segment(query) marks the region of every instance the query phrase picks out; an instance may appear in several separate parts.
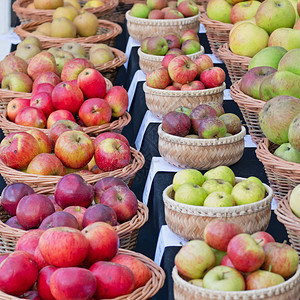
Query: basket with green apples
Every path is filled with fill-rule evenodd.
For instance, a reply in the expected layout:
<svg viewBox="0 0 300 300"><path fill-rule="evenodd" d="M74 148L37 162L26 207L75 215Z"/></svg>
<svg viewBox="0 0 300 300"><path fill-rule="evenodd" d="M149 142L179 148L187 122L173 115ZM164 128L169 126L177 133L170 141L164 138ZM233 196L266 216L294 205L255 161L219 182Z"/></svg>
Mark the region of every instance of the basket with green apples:
<svg viewBox="0 0 300 300"><path fill-rule="evenodd" d="M185 169L178 172L174 175L173 184L165 188L163 192L163 199L165 207L165 217L167 225L172 231L188 240L195 239L203 239L204 234L204 230L207 224L214 220L227 220L240 226L244 232L251 234L257 231L266 230L269 224L271 213L271 203L273 195L272 189L267 185L262 183L259 178L252 176L245 178L236 177L232 170L226 166L219 166L208 171L203 174L199 171L194 169Z"/></svg>
<svg viewBox="0 0 300 300"><path fill-rule="evenodd" d="M272 235L264 231L257 231L252 234L245 232L241 226L225 220L216 220L207 224L204 230L204 241L194 239L186 243L175 256L175 265L172 272L172 277L174 281L174 300L181 300L187 299L196 300L207 300L211 299L226 300L254 300L259 299L282 300L289 300L300 299L300 287L299 282L300 276L299 257L297 251L285 242L281 243L275 241Z"/></svg>
<svg viewBox="0 0 300 300"><path fill-rule="evenodd" d="M174 33L181 35L185 30L192 29L198 33L199 27L199 9L197 5L194 1L190 0L166 1L168 0L148 0L143 3L135 3L131 9L132 10L127 11L125 16L127 21L127 28L128 32L133 39L141 42L145 38Z"/></svg>

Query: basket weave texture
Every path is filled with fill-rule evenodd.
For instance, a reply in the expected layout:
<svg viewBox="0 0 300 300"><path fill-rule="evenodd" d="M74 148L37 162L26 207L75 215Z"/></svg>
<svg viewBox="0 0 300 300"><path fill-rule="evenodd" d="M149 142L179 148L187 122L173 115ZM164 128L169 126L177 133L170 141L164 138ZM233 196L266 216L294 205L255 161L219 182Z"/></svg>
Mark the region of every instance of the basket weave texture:
<svg viewBox="0 0 300 300"><path fill-rule="evenodd" d="M218 52L218 49L224 44L229 42L229 33L233 26L233 24L225 23L218 21L210 19L207 15L207 13L205 13L200 15L200 21L204 26L206 30L206 35L211 49L213 53L216 57L220 59Z"/></svg>
<svg viewBox="0 0 300 300"><path fill-rule="evenodd" d="M98 19L99 26L96 35L87 37L67 38L61 38L36 35L32 33L40 25L48 21L48 23L52 19L43 19L45 20L31 22L24 24L22 24L14 28L15 33L19 35L22 40L29 36L34 36L38 37L41 42L42 47L46 48L55 47L60 47L64 44L69 42L88 43L93 43L91 44L100 43L104 43L110 46L114 45L115 38L122 32L121 26L115 23L105 20Z"/></svg>
<svg viewBox="0 0 300 300"><path fill-rule="evenodd" d="M221 165L228 166L233 164L240 160L244 151L244 138L246 131L243 126L241 132L235 135L217 139L197 139L180 137L168 134L162 130L162 125L159 125L158 132L159 137L158 146L160 155L169 163L177 167L184 168L191 168L201 170L207 170Z"/></svg>
<svg viewBox="0 0 300 300"><path fill-rule="evenodd" d="M148 86L146 82L143 85L143 89L145 93L146 104L148 108L157 118L162 119L168 112L172 111L181 106L188 107L192 109L201 104L212 102L216 102L222 105L223 103L223 92L226 88L226 84L224 83L219 87L201 90L185 91L176 91L152 88Z"/></svg>
<svg viewBox="0 0 300 300"><path fill-rule="evenodd" d="M230 88L230 93L232 98L238 105L243 115L244 121L245 119L250 134L253 141L258 144L261 139L265 137L260 127L259 120L259 113L261 109L262 109L266 102L258 99L253 98L243 93L240 89L240 80L233 84Z"/></svg>
<svg viewBox="0 0 300 300"><path fill-rule="evenodd" d="M127 22L127 28L128 32L133 39L137 41L142 41L144 38L156 36L160 35L164 35L172 33L176 33L180 35L187 29L192 29L198 32L199 28L199 14L195 16L186 18L178 19L147 19L134 17L130 15L130 11L127 11L125 15Z"/></svg>
<svg viewBox="0 0 300 300"><path fill-rule="evenodd" d="M241 78L248 70L248 68L251 58L244 56L242 56L235 54L232 51L231 52L227 43L226 43L219 47L218 52L218 56L220 60L224 62L228 71L232 84L237 81L241 79Z"/></svg>
<svg viewBox="0 0 300 300"><path fill-rule="evenodd" d="M264 167L270 185L274 191L274 197L278 204L287 194L289 190L293 189L296 185L300 184L300 164L286 161L274 155L273 154L278 145L271 143L268 139L264 138L259 143L256 150L256 154L257 158L261 161Z"/></svg>
<svg viewBox="0 0 300 300"><path fill-rule="evenodd" d="M271 213L271 204L273 193L272 189L268 186L264 184L265 188L267 192L267 196L262 200L251 204L227 207L213 207L197 206L176 202L174 199L174 193L172 185L168 186L163 192L163 198L165 209L165 219L168 226L171 230L180 236L188 240L199 239L203 239L203 233L207 224L215 219L222 219L237 224L242 228L243 232L251 234L257 231L266 230L269 224ZM236 182L240 182L246 179L244 178L236 177Z"/></svg>
<svg viewBox="0 0 300 300"><path fill-rule="evenodd" d="M30 4L33 3L33 0L17 0L12 4L12 8L14 12L15 12L22 23L25 23L33 21L40 20L44 18L52 18L55 10L54 10L31 9L26 7ZM86 8L85 10L96 15L98 17L111 12L116 8L120 1L116 0L103 0L104 4L103 6L95 8ZM87 2L85 1L80 1L81 7Z"/></svg>
<svg viewBox="0 0 300 300"><path fill-rule="evenodd" d="M165 56L153 55L147 54L141 51L141 48L138 49L139 63L140 69L146 74L159 68L162 66L161 64L164 57ZM187 55L189 57L193 60L197 59L197 58L203 54L204 54L204 50L203 46L201 46L201 50L195 53Z"/></svg>
<svg viewBox="0 0 300 300"><path fill-rule="evenodd" d="M140 300L149 299L155 295L162 287L164 283L165 279L165 274L164 270L155 263L149 258L139 253L132 251L124 249L119 249L118 254L126 254L136 258L142 262L150 269L152 276L146 284L146 285L137 289L130 294L118 297L112 300ZM0 300L19 300L25 298L20 298L9 295L0 291Z"/></svg>
<svg viewBox="0 0 300 300"><path fill-rule="evenodd" d="M300 278L300 266L294 275L283 283L267 288L255 290L232 292L219 291L215 291L196 286L189 283L180 277L177 269L175 265L172 272L172 277L174 281L174 300L187 300L185 299L193 300L256 300L260 299L279 300L294 300L299 299L300 295L300 286L299 282Z"/></svg>

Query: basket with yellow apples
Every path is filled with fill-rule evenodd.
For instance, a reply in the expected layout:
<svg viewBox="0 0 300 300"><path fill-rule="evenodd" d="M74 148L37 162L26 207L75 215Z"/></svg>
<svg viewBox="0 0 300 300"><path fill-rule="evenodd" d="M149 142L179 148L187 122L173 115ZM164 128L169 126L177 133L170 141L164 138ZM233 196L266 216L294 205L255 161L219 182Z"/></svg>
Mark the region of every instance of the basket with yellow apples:
<svg viewBox="0 0 300 300"><path fill-rule="evenodd" d="M111 12L115 9L119 2L118 0L100 0L82 1L72 0L66 1L60 0L49 2L41 0L17 0L12 4L12 8L22 23L26 23L34 21L48 18L52 18L55 11L58 8L62 16L66 16L68 13L72 15L74 8L78 11L82 9L89 12L94 14L99 17L106 14ZM35 4L38 5L39 8L35 8Z"/></svg>

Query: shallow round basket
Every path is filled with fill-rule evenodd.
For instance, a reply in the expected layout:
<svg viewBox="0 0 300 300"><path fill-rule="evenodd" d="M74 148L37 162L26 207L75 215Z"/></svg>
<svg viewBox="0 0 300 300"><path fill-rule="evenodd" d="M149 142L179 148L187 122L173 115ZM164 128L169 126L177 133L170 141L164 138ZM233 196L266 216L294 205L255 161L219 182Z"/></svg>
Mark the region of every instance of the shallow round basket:
<svg viewBox="0 0 300 300"><path fill-rule="evenodd" d="M233 24L225 23L215 20L210 19L207 15L207 13L205 13L200 15L200 21L204 26L206 30L206 35L211 49L213 53L216 57L220 59L218 52L218 49L224 44L229 42L229 33L233 26Z"/></svg>
<svg viewBox="0 0 300 300"><path fill-rule="evenodd" d="M238 105L243 115L244 121L245 119L250 134L253 141L258 144L261 139L265 137L260 127L259 122L259 113L261 109L262 109L266 102L258 99L253 98L243 93L240 89L240 80L233 84L230 88L230 93L232 98Z"/></svg>
<svg viewBox="0 0 300 300"><path fill-rule="evenodd" d="M137 289L130 294L118 297L112 299L119 300L136 300L149 299L155 295L162 287L164 283L165 279L165 274L164 270L153 261L149 258L139 253L129 250L123 249L119 249L118 254L126 254L136 258L145 264L150 270L152 275L148 282L143 286ZM0 291L0 300L19 300L25 298L20 298L9 295Z"/></svg>
<svg viewBox="0 0 300 300"><path fill-rule="evenodd" d="M127 22L127 28L128 32L133 39L137 41L141 41L145 38L150 37L172 33L176 33L180 35L187 29L192 29L198 32L199 30L199 13L195 16L186 18L176 19L150 19L140 18L134 17L130 15L130 11L127 11L125 15Z"/></svg>
<svg viewBox="0 0 300 300"><path fill-rule="evenodd" d="M168 112L172 111L181 106L188 107L192 109L201 104L212 102L216 102L222 105L223 103L223 92L226 88L226 84L224 82L221 86L214 88L200 90L186 91L176 91L152 88L148 86L146 82L143 85L143 89L145 93L146 104L148 108L157 118L162 119Z"/></svg>
<svg viewBox="0 0 300 300"><path fill-rule="evenodd" d="M8 103L12 100L16 98L21 98L30 99L31 97L31 93L17 92L0 88L0 113L1 113L5 110Z"/></svg>
<svg viewBox="0 0 300 300"><path fill-rule="evenodd" d="M231 52L227 43L226 43L219 47L218 51L218 55L219 59L225 63L227 69L232 83L233 83L241 79L241 78L248 70L248 68L251 58L244 56L242 56L235 54L232 51Z"/></svg>
<svg viewBox="0 0 300 300"><path fill-rule="evenodd" d="M140 69L146 74L161 67L162 66L161 64L164 57L165 56L153 55L147 54L141 51L141 48L138 49L139 63ZM193 60L197 59L197 58L203 54L204 54L204 48L205 47L201 46L201 50L195 53L187 55L189 57Z"/></svg>
<svg viewBox="0 0 300 300"><path fill-rule="evenodd" d="M148 219L148 215L149 211L147 206L138 200L138 210L136 215L132 219L117 226L115 228L118 234L120 241L120 248L132 250L135 248L137 241L139 230L145 223ZM10 217L0 204L0 253L6 253L15 251L15 246L20 237L24 235L27 231L20 229L14 228L10 226L5 224L9 217Z"/></svg>
<svg viewBox="0 0 300 300"><path fill-rule="evenodd" d="M158 142L158 147L160 155L170 164L181 168L191 168L201 170L207 170L222 165L229 166L239 161L243 154L244 150L244 137L247 133L243 126L240 133L228 137L211 139L198 139L181 137L169 134L162 130L162 125L160 124L158 128L159 141Z"/></svg>
<svg viewBox="0 0 300 300"><path fill-rule="evenodd" d="M256 300L260 299L279 300L294 300L299 299L300 295L300 286L299 282L300 278L300 266L294 275L283 283L267 288L254 290L242 291L233 291L229 292L225 291L216 291L196 286L189 283L180 276L175 265L172 272L172 277L174 281L174 300L187 300L185 299L193 300Z"/></svg>
<svg viewBox="0 0 300 300"><path fill-rule="evenodd" d="M12 4L12 8L22 23L32 22L33 21L40 20L43 18L52 18L55 10L54 9L48 10L27 8L28 5L34 2L33 0L17 0ZM94 14L99 17L113 11L117 6L119 2L118 0L101 0L105 4L100 7L94 8L86 8L85 10ZM81 8L88 1L79 1Z"/></svg>
<svg viewBox="0 0 300 300"><path fill-rule="evenodd" d="M256 150L256 154L257 158L261 161L264 167L270 185L274 191L274 197L278 204L287 194L289 190L293 189L296 185L300 184L300 164L286 161L274 155L273 154L276 149L278 145L271 143L267 138L263 138L259 143Z"/></svg>
<svg viewBox="0 0 300 300"><path fill-rule="evenodd" d="M29 36L34 36L38 37L41 42L42 47L46 48L55 47L55 46L60 47L66 43L70 42L87 43L93 43L91 44L100 43L104 43L110 46L114 45L115 38L122 32L121 26L115 23L105 20L98 19L99 26L96 35L87 37L65 38L50 37L46 36L38 35L33 34L32 32L35 31L38 26L48 21L48 23L52 19L43 19L45 20L31 22L24 24L22 24L14 28L15 33L19 35L22 40Z"/></svg>
<svg viewBox="0 0 300 300"><path fill-rule="evenodd" d="M32 187L36 193L54 193L56 184L63 176L45 175L39 175L31 174L14 169L7 166L0 159L0 173L7 184L10 184L14 182L22 182ZM128 183L132 180L137 172L144 166L145 160L143 154L130 146L131 156L132 158L130 164L122 168L109 172L103 172L99 174L81 174L85 181L92 184L105 177L115 177L119 178Z"/></svg>
<svg viewBox="0 0 300 300"><path fill-rule="evenodd" d="M174 192L172 184L163 191L163 198L165 209L165 219L168 226L171 230L180 236L188 240L199 239L203 239L203 233L205 228L208 223L216 219L223 219L241 226L243 232L251 234L257 231L265 231L268 227L271 215L271 204L273 195L273 191L268 185L264 184L267 194L263 200L250 204L227 207L210 207L190 205L174 201ZM246 179L244 178L236 177L236 182L238 183Z"/></svg>

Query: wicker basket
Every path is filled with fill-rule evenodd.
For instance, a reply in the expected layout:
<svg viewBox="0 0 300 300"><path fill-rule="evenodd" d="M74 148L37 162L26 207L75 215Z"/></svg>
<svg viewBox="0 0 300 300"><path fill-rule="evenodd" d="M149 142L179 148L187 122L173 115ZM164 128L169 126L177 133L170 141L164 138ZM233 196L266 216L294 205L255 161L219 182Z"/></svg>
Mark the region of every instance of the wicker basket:
<svg viewBox="0 0 300 300"><path fill-rule="evenodd" d="M36 193L42 193L46 194L50 193L54 193L56 184L63 176L45 175L41 175L31 174L14 169L7 166L0 160L0 173L5 180L6 184L10 184L14 182L22 182L27 184L33 188ZM109 172L105 172L98 174L81 174L85 181L92 184L105 177L111 176L116 177L121 179L127 183L131 181L134 177L137 172L144 166L145 160L143 154L132 147L130 148L131 152L132 160L130 164L122 168Z"/></svg>
<svg viewBox="0 0 300 300"><path fill-rule="evenodd" d="M300 295L300 286L299 282L300 278L300 266L294 275L283 283L267 288L254 290L242 291L234 291L230 292L222 291L216 291L207 289L190 284L179 276L176 266L174 266L172 273L172 277L174 281L174 300L187 300L185 299L193 300L256 300L260 299L271 300L295 300L299 299Z"/></svg>
<svg viewBox="0 0 300 300"><path fill-rule="evenodd" d="M16 34L18 34L22 40L29 36L34 36L38 37L41 42L43 48L48 48L58 46L56 47L61 47L63 44L74 41L80 43L104 43L110 46L114 46L115 39L122 31L121 26L115 23L105 20L98 19L99 27L96 35L87 37L67 38L61 38L36 35L32 33L40 25L47 21L51 21L51 19L43 19L45 20L31 22L17 26L14 30Z"/></svg>
<svg viewBox="0 0 300 300"><path fill-rule="evenodd" d="M144 204L138 200L138 210L136 215L130 220L119 225L115 227L119 237L120 241L120 248L132 250L135 248L137 241L139 230L145 223L148 219L148 207ZM0 204L0 253L6 253L15 251L15 246L20 237L24 235L27 231L15 228L5 224L10 216L6 212Z"/></svg>
<svg viewBox="0 0 300 300"><path fill-rule="evenodd" d="M202 14L201 14L200 18L200 22L205 26L206 31L206 35L211 49L213 53L216 57L220 59L218 52L218 49L224 44L229 42L229 33L233 26L233 24L225 23L219 21L213 20L208 17L206 13Z"/></svg>
<svg viewBox="0 0 300 300"><path fill-rule="evenodd" d="M174 199L174 193L172 185L168 186L163 192L163 199L165 207L165 219L168 226L171 230L180 236L188 240L199 239L203 239L203 231L207 224L215 219L223 219L239 225L242 229L243 232L251 234L257 231L266 230L269 224L271 213L271 204L273 195L273 191L269 186L264 184L265 188L267 192L267 196L262 200L251 204L227 207L213 207L197 206L176 202ZM236 182L238 183L246 179L244 178L236 177Z"/></svg>
<svg viewBox="0 0 300 300"><path fill-rule="evenodd" d="M33 3L33 0L17 0L13 3L12 8L13 10L17 15L21 22L21 23L25 23L43 19L44 18L52 18L55 10L53 10L31 9L26 7L30 4ZM94 8L86 8L85 10L94 14L98 17L109 13L113 12L119 3L119 1L117 0L102 0L104 3L104 5L100 7ZM81 7L87 2L85 1L80 1Z"/></svg>
<svg viewBox="0 0 300 300"><path fill-rule="evenodd" d="M141 48L138 49L139 63L140 69L146 74L161 67L162 66L161 64L164 57L164 56L153 55L147 54L141 51ZM186 55L189 57L193 60L197 59L200 55L204 54L204 50L203 46L201 46L201 50L193 54Z"/></svg>
<svg viewBox="0 0 300 300"><path fill-rule="evenodd" d="M293 189L296 185L300 184L300 164L286 161L274 155L273 154L278 145L271 143L268 139L264 138L259 143L256 150L256 154L257 158L261 161L264 166L265 171L270 185L274 191L274 197L278 204L287 194L289 190Z"/></svg>
<svg viewBox="0 0 300 300"><path fill-rule="evenodd" d="M240 133L227 137L215 139L202 139L186 138L168 134L162 130L162 125L159 125L158 132L159 137L158 146L160 155L170 164L181 168L191 168L201 170L207 170L222 165L229 166L239 161L243 154L244 150L244 137L247 133L243 126Z"/></svg>
<svg viewBox="0 0 300 300"><path fill-rule="evenodd" d="M137 41L140 41L148 37L152 37L160 35L164 35L172 33L176 33L180 35L187 29L192 29L198 32L199 30L199 13L195 16L186 18L176 19L147 19L134 17L130 15L130 11L127 11L125 16L127 21L127 26L128 32L133 39Z"/></svg>
<svg viewBox="0 0 300 300"><path fill-rule="evenodd" d="M185 106L192 109L201 104L211 102L218 102L219 104L223 104L223 92L226 87L225 83L218 87L209 89L189 91L184 91L157 89L149 87L145 82L143 85L143 89L145 93L145 98L148 109L158 118L162 119L168 112L172 111L181 106Z"/></svg>
<svg viewBox="0 0 300 300"><path fill-rule="evenodd" d="M165 274L164 270L155 263L149 258L139 253L132 251L124 249L119 249L118 254L126 254L136 258L142 262L150 269L152 276L145 286L139 288L132 292L131 294L118 297L112 300L140 300L149 299L155 295L162 287L164 283L165 279ZM25 299L9 295L0 291L0 300L18 300Z"/></svg>
<svg viewBox="0 0 300 300"><path fill-rule="evenodd" d="M232 83L233 83L241 79L241 78L248 70L248 68L251 58L244 56L237 55L230 51L230 50L227 43L226 43L219 47L218 51L218 55L219 59L225 63L227 69Z"/></svg>
<svg viewBox="0 0 300 300"><path fill-rule="evenodd" d="M262 109L266 102L264 101L253 98L243 93L240 89L239 84L240 86L240 81L236 81L230 88L230 93L232 98L238 105L243 115L244 121L245 119L250 134L253 141L258 144L261 139L265 137L260 127L259 122L259 113L261 109Z"/></svg>

